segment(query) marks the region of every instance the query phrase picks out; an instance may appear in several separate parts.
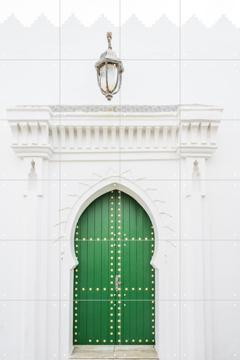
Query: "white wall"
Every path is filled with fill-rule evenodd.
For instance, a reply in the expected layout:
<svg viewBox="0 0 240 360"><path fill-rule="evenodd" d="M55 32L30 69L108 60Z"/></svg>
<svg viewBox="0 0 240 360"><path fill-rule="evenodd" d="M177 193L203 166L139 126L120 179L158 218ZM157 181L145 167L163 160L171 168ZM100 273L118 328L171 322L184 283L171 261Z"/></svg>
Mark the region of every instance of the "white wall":
<svg viewBox="0 0 240 360"><path fill-rule="evenodd" d="M183 61L182 74L181 99L179 92L179 65L175 58L175 46L173 40L171 53L172 61L147 61L147 51L140 61L126 60L121 102L133 104L142 104L190 103L209 103L221 106L225 109L218 133L217 150L207 162L204 178L205 196L196 195L194 185L191 197L185 197L189 181L179 177L184 175L185 161L176 159L155 161L121 162L121 171L130 170L126 175L152 199L164 201L162 206L171 216L170 226L173 230L171 243L163 241L162 266L159 272L159 317L163 324L168 324L168 332L161 333L159 350L161 359L218 360L240 359L240 283L239 279L240 265L240 197L239 136L240 132L238 96L239 96L239 61ZM1 215L0 246L0 357L11 360L26 359L60 359L67 347L63 351L58 339L69 307L69 293L60 288L58 279L68 275L64 270L62 248L57 241L62 220L74 205L77 197L85 193L89 184L95 185L100 179L119 171L119 163L115 161L67 162L44 162L45 178L39 180L41 191L34 186L29 188L25 180L30 169L29 164L18 158L12 149L10 128L3 110L0 126L0 211ZM0 63L1 92L0 96L1 107L18 104L57 104L59 100L59 61L9 61L5 60ZM88 61L67 61L62 63L62 104L105 103L97 88L92 59ZM205 56L198 51L204 51L205 47L199 46L194 53L192 44L187 52L190 56ZM136 91L139 74L143 85ZM101 52L106 44L102 41L97 52ZM226 46L220 46L215 54L221 53ZM117 95L113 103L118 104L120 100ZM204 320L204 329L197 325ZM133 59L135 52L126 54ZM233 42L226 38L228 46ZM59 295L63 297L60 306Z"/></svg>

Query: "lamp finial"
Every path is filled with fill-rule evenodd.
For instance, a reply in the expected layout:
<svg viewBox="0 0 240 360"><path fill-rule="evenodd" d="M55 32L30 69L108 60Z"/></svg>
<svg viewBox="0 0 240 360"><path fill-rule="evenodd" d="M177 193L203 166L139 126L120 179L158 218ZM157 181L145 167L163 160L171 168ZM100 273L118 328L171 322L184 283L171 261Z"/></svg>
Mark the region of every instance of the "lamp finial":
<svg viewBox="0 0 240 360"><path fill-rule="evenodd" d="M108 49L112 49L111 41L112 39L112 32L107 32L108 47Z"/></svg>

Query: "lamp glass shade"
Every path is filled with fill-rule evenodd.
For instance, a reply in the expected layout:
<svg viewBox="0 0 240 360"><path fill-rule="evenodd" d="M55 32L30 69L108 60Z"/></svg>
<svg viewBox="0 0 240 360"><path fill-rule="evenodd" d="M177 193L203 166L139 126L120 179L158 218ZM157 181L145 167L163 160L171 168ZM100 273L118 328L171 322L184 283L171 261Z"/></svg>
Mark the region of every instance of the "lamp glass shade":
<svg viewBox="0 0 240 360"><path fill-rule="evenodd" d="M113 92L117 84L118 78L118 68L116 64L109 63L105 63L100 69L100 81L101 87L104 92Z"/></svg>

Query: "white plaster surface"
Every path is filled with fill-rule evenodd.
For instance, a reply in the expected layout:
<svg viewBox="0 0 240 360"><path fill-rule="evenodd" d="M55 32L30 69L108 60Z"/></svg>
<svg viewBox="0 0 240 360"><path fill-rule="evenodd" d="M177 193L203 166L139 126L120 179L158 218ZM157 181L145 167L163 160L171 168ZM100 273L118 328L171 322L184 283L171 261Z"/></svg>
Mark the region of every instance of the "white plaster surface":
<svg viewBox="0 0 240 360"><path fill-rule="evenodd" d="M122 29L126 70L123 79L122 94L114 98L113 104L118 105L122 101L127 104L190 104L188 115L173 114L167 120L165 116L153 120L151 114L143 118L141 113L125 119L128 129L139 125L140 117L144 127L151 122L153 127L164 125L156 148L151 136L135 152L123 138L123 149L100 148L93 142L78 147L77 136L73 144L70 140L60 151L41 135L41 147L36 140L36 124L46 121L52 130L56 124L64 125L68 134L81 123L86 127L91 120L94 127L101 126L106 119L101 117L83 119L78 113L75 118L49 117L49 105L59 105L59 76L61 72L61 104L106 104L96 85L94 62L106 43L99 35L110 28L103 18L95 27L82 30L76 22L66 24L63 33L63 58L60 70L58 58L57 30L40 23L29 32L11 18L9 23L2 25L0 76L1 81L0 98L1 113L0 128L0 211L1 215L0 238L0 358L8 360L64 360L72 353L71 324L72 270L76 264L72 245L74 226L78 217L90 201L104 192L116 187L127 192L144 206L153 222L156 234L156 252L153 259L157 281L156 349L161 360L223 360L240 359L240 261L240 175L239 156L240 152L239 71L239 30L223 18L214 28L206 29L194 19L183 28L183 59L179 68L177 40L178 29L164 20L162 33L170 35L157 37L159 24L147 30L134 19ZM32 129L28 138L14 139L13 113L16 121ZM201 132L199 125L207 119L212 124L217 120L217 138L209 145L209 127ZM172 140L173 129L181 123L183 137ZM224 112L200 108L196 111L196 104L215 105L216 109L224 108ZM109 119L109 129L124 119L120 116ZM26 112L17 105L36 105L35 111ZM144 34L140 43L131 34L137 29ZM32 158L36 164L35 180L30 175ZM114 29L114 39L118 43L118 29ZM5 109L9 107L15 107L11 115ZM39 110L41 104L46 104L46 111ZM191 131L186 125L186 120L191 122ZM180 70L183 82L179 88ZM187 133L194 136L186 141ZM8 41L14 37L14 46ZM80 37L72 36L77 30ZM89 41L84 43L85 36L89 36ZM90 53L88 60L83 57Z"/></svg>

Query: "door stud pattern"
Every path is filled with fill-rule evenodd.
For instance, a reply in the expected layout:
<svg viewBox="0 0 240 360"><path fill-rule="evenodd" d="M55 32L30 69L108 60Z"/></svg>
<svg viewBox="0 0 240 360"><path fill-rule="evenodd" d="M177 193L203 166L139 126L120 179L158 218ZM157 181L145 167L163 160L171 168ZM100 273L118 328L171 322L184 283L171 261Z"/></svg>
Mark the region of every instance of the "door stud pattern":
<svg viewBox="0 0 240 360"><path fill-rule="evenodd" d="M135 345L154 344L155 340L155 273L150 264L151 257L154 251L154 234L151 222L144 209L130 196L120 191L114 190L103 195L90 204L81 216L77 224L75 232L75 253L78 260L78 264L74 271L73 329L73 341L75 345L82 344L116 344Z"/></svg>

